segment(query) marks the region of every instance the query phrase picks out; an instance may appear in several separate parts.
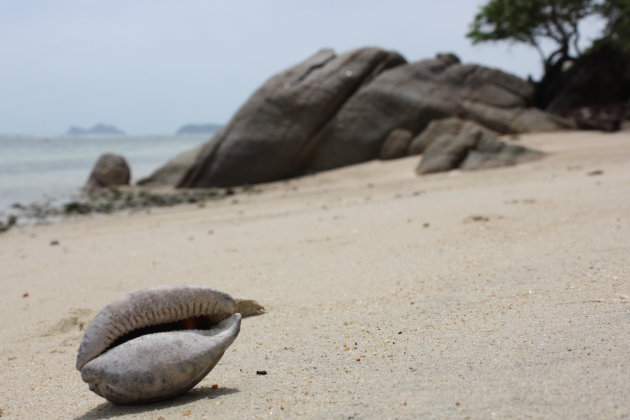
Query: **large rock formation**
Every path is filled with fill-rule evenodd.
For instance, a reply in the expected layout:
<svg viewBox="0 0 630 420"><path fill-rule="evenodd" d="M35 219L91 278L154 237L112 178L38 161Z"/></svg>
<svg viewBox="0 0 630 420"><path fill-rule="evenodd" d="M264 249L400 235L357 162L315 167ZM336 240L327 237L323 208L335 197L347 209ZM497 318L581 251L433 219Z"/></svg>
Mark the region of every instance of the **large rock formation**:
<svg viewBox="0 0 630 420"><path fill-rule="evenodd" d="M270 181L291 177L303 173L309 166L318 144L314 138L339 111L361 86L369 82L386 69L402 64L406 61L398 54L374 48L365 48L337 56L332 50L323 50L301 63L277 75L264 84L237 113L217 137L202 150L196 163L179 186L184 187L199 187L222 186Z"/></svg>
<svg viewBox="0 0 630 420"><path fill-rule="evenodd" d="M454 116L476 122L501 134L553 130L567 127L566 120L530 107L533 91L531 85L516 77L497 70L475 65L463 65L453 54L440 54L436 58L408 64L398 53L374 48L363 48L337 56L332 50L323 50L301 63L275 76L259 88L215 138L204 146L194 162L176 185L180 187L208 187L267 182L380 158L398 157L406 139L389 137L394 133L406 133L416 137L432 120Z"/></svg>
<svg viewBox="0 0 630 420"><path fill-rule="evenodd" d="M146 187L163 187L179 185L183 178L194 164L204 145L199 145L194 148L181 153L161 167L149 176L141 179L138 181L138 185Z"/></svg>
<svg viewBox="0 0 630 420"><path fill-rule="evenodd" d="M393 129L406 129L415 134L420 133L432 120L452 116L475 121L500 133L555 130L564 127L561 119L532 108L528 108L533 91L529 84L516 77L500 71L476 65L463 65L452 55L440 55L435 59L402 65L383 73L351 97L344 106L313 140L318 146L306 171L319 171L370 160L377 157L383 141Z"/></svg>
<svg viewBox="0 0 630 420"><path fill-rule="evenodd" d="M87 191L94 191L99 189L127 185L129 185L131 174L130 168L125 158L120 155L107 153L100 156L95 165L84 188Z"/></svg>

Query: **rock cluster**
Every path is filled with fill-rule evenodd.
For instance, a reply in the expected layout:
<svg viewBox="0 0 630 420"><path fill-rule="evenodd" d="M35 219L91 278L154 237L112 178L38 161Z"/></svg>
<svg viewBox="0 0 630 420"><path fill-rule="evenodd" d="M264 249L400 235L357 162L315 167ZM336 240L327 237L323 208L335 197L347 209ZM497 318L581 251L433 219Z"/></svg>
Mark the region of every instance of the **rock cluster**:
<svg viewBox="0 0 630 420"><path fill-rule="evenodd" d="M484 169L501 166L513 165L540 157L542 154L519 145L505 143L499 139L497 133L485 128L477 123L456 118L449 118L434 121L418 136L414 139L410 147L410 154L417 154L422 153L423 157L416 169L417 174L423 174L446 171L457 168L468 170Z"/></svg>
<svg viewBox="0 0 630 420"><path fill-rule="evenodd" d="M531 107L534 89L528 82L498 70L472 64L462 64L454 54L438 54L436 58L409 63L398 53L376 48L363 48L338 55L331 50L321 50L306 60L274 76L260 87L241 108L227 125L199 150L179 157L154 173L146 182L152 185L167 185L188 188L224 186L268 182L377 159L392 159L417 153L417 137L435 120L453 117L472 122L500 134L555 130L570 127L566 120ZM489 165L490 154L483 154L485 165ZM498 160L504 163L514 160L502 157ZM512 153L513 147L508 147L504 153ZM445 142L441 141L434 145L433 150Z"/></svg>

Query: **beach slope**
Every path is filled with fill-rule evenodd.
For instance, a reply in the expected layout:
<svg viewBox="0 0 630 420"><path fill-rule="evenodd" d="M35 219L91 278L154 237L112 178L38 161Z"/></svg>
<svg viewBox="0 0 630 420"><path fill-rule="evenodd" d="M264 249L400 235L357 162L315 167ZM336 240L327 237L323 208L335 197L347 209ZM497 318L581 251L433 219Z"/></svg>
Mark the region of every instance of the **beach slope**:
<svg viewBox="0 0 630 420"><path fill-rule="evenodd" d="M454 172L418 177L413 173L418 157L359 165L260 187L261 193L240 194L204 206L186 206L141 213L80 218L46 226L20 227L0 235L0 411L2 418L81 419L132 418L334 418L628 418L630 406L630 131L613 134L580 132L522 135L519 143L546 152L546 158L514 167L474 172ZM145 406L115 406L90 392L73 366L85 323L105 304L138 288L168 284L206 285L264 304L267 314L243 319L241 334L216 367L193 391L173 400Z"/></svg>

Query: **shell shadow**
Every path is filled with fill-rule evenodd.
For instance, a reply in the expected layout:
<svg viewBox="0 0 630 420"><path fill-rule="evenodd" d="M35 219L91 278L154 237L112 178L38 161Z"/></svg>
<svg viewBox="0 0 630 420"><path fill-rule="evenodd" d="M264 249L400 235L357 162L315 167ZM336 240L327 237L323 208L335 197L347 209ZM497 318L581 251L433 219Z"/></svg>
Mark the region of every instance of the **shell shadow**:
<svg viewBox="0 0 630 420"><path fill-rule="evenodd" d="M100 420L116 418L123 415L130 414L136 414L148 411L152 411L185 405L200 400L206 399L210 400L221 396L233 394L240 391L234 388L220 388L216 389L208 388L195 388L178 397L164 401L147 404L135 405L116 405L109 402L105 402L93 408L84 414L75 418L75 420Z"/></svg>

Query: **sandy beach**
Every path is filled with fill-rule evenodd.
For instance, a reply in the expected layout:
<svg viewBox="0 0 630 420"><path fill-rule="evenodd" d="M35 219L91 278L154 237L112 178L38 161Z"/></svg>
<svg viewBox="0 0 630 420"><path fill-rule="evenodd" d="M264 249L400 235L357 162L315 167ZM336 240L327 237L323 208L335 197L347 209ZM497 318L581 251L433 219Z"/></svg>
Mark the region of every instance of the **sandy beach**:
<svg viewBox="0 0 630 420"><path fill-rule="evenodd" d="M574 132L522 135L518 143L547 152L546 158L513 167L473 172L460 171L419 177L413 173L418 157L368 163L259 187L260 193L239 194L203 206L183 206L140 213L78 218L43 226L18 227L0 235L0 385L0 417L22 419L193 418L197 419L308 418L324 419L411 418L629 418L630 410L630 130L614 133ZM83 327L105 304L138 288L173 284L207 285L237 297L254 299L267 308L267 314L244 319L240 335L213 371L192 391L171 401L139 406L115 406L89 391L74 366Z"/></svg>

